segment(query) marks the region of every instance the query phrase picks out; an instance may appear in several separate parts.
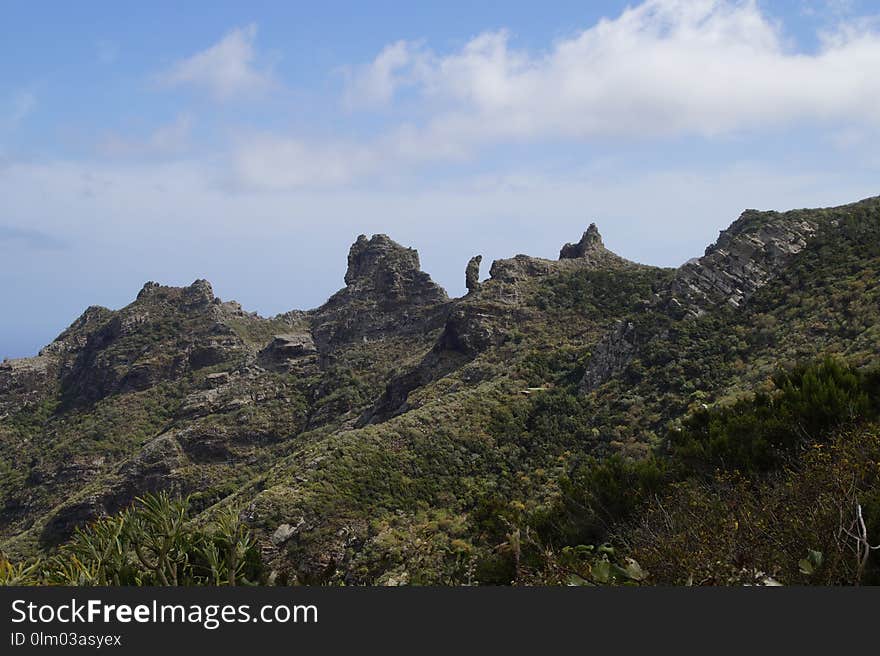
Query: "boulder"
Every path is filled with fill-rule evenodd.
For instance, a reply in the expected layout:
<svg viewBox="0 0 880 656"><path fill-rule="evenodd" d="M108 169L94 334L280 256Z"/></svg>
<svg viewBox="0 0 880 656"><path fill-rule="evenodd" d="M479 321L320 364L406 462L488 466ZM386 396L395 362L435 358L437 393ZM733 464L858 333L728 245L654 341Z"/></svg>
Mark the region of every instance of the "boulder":
<svg viewBox="0 0 880 656"><path fill-rule="evenodd" d="M292 359L308 355L316 354L317 350L311 334L304 332L299 333L291 333L275 335L269 345L264 349L264 353L279 360Z"/></svg>

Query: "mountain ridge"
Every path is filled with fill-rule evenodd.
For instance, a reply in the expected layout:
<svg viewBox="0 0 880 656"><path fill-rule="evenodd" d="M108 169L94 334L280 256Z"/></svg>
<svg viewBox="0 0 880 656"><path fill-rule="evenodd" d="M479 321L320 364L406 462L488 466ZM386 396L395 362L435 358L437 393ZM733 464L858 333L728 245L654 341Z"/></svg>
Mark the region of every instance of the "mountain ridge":
<svg viewBox="0 0 880 656"><path fill-rule="evenodd" d="M409 556L389 560L388 544L424 533L448 546L452 540L464 541L473 554L486 549L474 527L474 507L498 490L539 508L559 495L557 478L579 454L640 456L657 446L662 425L684 415L693 403L712 402L762 375L770 347L743 335L786 335L789 328L772 314L782 310L807 327L823 310L772 296L795 276L825 275L811 263L814 251L839 242L857 246L859 231L875 236L880 197L832 209L743 213L700 258L674 270L630 262L605 249L594 223L577 243L563 245L557 261L521 255L493 262L487 280L474 284L474 259L467 265L468 294L453 299L420 268L418 253L383 235L359 236L350 249L344 287L318 308L264 318L215 297L207 280L179 288L147 283L133 302L117 311L91 306L36 357L0 364L0 443L4 451L0 548L22 556L52 549L77 527L123 508L137 496L161 489L194 496L199 514L236 506L260 538L268 566L280 579L303 582L386 582L412 570ZM818 329L831 347L857 356L880 342L871 324L850 339L833 327ZM742 370L715 363L713 350L724 347ZM853 266L875 274L867 252ZM678 370L696 371L682 384ZM678 364L679 353L690 353L690 361ZM808 341L786 338L797 349Z"/></svg>

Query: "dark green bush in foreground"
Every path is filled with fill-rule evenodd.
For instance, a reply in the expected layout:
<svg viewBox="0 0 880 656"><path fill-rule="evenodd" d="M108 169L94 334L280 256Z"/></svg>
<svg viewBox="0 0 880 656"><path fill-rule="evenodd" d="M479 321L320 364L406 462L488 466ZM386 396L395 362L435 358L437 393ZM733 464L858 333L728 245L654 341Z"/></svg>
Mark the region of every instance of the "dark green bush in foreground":
<svg viewBox="0 0 880 656"><path fill-rule="evenodd" d="M188 499L173 499L165 493L140 497L132 508L77 530L73 538L48 559L25 565L13 565L0 556L0 584L97 585L159 585L166 586L189 585L231 585L257 583L262 577L262 567L258 551L250 533L235 515L230 512L222 515L211 525L204 529L190 526L188 514Z"/></svg>
<svg viewBox="0 0 880 656"><path fill-rule="evenodd" d="M880 542L880 472L876 422L880 414L880 375L875 371L863 372L837 360L827 359L779 373L774 380L775 389L725 407L704 408L684 421L682 428L670 432L668 444L654 455L638 461L615 457L583 460L559 481L561 495L557 505L526 520L544 561L532 573L531 582L564 582L572 571L579 576L572 553L596 553L591 546L611 540L645 568L642 579L668 583L760 584L779 576L784 582L845 584L878 582L877 551L872 551L864 562L857 560L857 539L848 534L861 511L866 524L865 541L872 546Z"/></svg>
<svg viewBox="0 0 880 656"><path fill-rule="evenodd" d="M778 374L774 380L776 390L771 393L757 393L753 399L742 400L730 407L719 409L705 409L688 418L680 431L673 431L670 436L672 457L691 471L704 472L718 468L754 472L769 471L778 467L801 445L823 441L831 431L844 424L875 419L880 411L880 376L876 371L864 373L836 360L828 358L819 363L799 366L791 371Z"/></svg>

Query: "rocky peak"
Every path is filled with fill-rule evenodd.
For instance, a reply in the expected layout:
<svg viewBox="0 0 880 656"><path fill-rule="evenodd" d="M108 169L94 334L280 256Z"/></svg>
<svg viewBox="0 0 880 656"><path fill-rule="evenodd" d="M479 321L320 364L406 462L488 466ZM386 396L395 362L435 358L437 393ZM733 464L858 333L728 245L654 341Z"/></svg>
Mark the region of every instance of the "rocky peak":
<svg viewBox="0 0 880 656"><path fill-rule="evenodd" d="M593 222L583 234L579 242L566 244L562 247L558 260L552 260L520 254L511 258L494 261L490 269L490 277L493 281L508 284L574 269L616 270L638 265L617 255L605 247L596 225Z"/></svg>
<svg viewBox="0 0 880 656"><path fill-rule="evenodd" d="M149 297L153 292L157 290L161 287L160 283L153 281L147 281L143 286L137 296L137 300L141 300Z"/></svg>
<svg viewBox="0 0 880 656"><path fill-rule="evenodd" d="M208 281L200 279L185 287L165 286L151 280L144 285L134 302L115 312L101 308L91 308L44 351L57 356L58 377L62 390L62 400L66 406L83 405L97 401L111 394L143 390L163 381L175 380L194 370L244 357L247 350L245 343L224 321L229 309L223 307Z"/></svg>
<svg viewBox="0 0 880 656"><path fill-rule="evenodd" d="M183 293L184 303L189 306L202 306L211 304L215 302L215 298L212 286L209 281L202 279L198 279L192 283L189 287L184 288Z"/></svg>
<svg viewBox="0 0 880 656"><path fill-rule="evenodd" d="M563 246L560 252L559 259L575 259L585 257L591 254L604 251L605 249L601 236L595 223L591 223L588 228L583 234L579 242L575 244L568 243Z"/></svg>
<svg viewBox="0 0 880 656"><path fill-rule="evenodd" d="M78 319L77 319L55 339L52 343L41 349L39 355L60 355L78 350L85 345L90 334L94 333L114 315L113 311L101 306L89 306Z"/></svg>
<svg viewBox="0 0 880 656"><path fill-rule="evenodd" d="M378 272L392 268L402 271L418 271L420 267L419 256L415 249L403 247L384 234L377 234L369 239L362 233L351 247L348 256L348 267L345 277L345 284L352 285L363 280L372 278Z"/></svg>
<svg viewBox="0 0 880 656"><path fill-rule="evenodd" d="M449 299L445 291L420 269L419 255L415 249L404 247L382 233L369 238L361 234L350 248L344 287L310 315L311 329L318 351L324 355L337 347L355 341L379 341L393 335L410 334L422 334L442 325L446 305Z"/></svg>
<svg viewBox="0 0 880 656"><path fill-rule="evenodd" d="M165 286L153 281L146 282L137 296L137 301L148 301L152 299L159 299L168 300L177 298L182 306L192 308L203 307L219 301L214 295L212 286L209 281L202 279L197 279L190 286L180 288Z"/></svg>
<svg viewBox="0 0 880 656"><path fill-rule="evenodd" d="M345 276L345 283L349 291L384 299L399 300L407 299L428 302L446 301L447 296L444 290L431 280L430 276L421 270L418 252L414 249L402 246L384 234L377 234L369 239L364 235L360 235L350 249L348 257L348 267Z"/></svg>

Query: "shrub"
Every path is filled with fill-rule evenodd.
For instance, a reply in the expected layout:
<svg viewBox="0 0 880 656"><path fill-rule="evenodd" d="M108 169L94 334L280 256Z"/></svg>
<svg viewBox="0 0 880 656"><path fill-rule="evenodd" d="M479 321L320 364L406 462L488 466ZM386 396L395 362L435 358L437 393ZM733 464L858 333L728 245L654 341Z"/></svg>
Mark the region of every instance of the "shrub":
<svg viewBox="0 0 880 656"><path fill-rule="evenodd" d="M116 515L101 519L86 527L77 529L72 539L45 561L15 566L0 558L0 582L10 584L89 585L105 586L136 585L234 585L258 582L262 575L262 567L257 548L251 534L232 511L221 514L206 530L191 526L188 515L189 499L173 499L164 492L139 498L136 505Z"/></svg>
<svg viewBox="0 0 880 656"><path fill-rule="evenodd" d="M749 472L768 471L778 467L788 456L805 443L819 441L837 427L852 422L876 418L880 410L879 377L876 371L865 373L837 360L828 358L818 363L798 366L789 372L781 372L774 379L776 390L772 393L757 393L753 398L742 400L729 407L700 410L685 420L681 429L670 434L672 456L692 470L707 473L718 467Z"/></svg>

